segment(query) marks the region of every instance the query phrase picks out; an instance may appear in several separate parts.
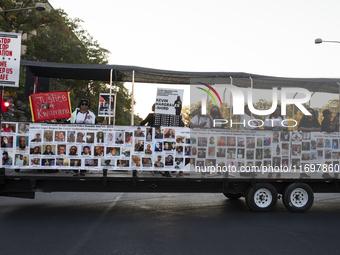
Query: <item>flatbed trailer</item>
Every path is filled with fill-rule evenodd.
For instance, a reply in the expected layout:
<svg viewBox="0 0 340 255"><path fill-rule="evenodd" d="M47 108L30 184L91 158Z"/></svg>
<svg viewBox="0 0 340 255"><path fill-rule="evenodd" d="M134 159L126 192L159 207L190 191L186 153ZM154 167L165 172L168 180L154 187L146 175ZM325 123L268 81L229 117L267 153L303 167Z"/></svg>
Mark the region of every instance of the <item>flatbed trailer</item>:
<svg viewBox="0 0 340 255"><path fill-rule="evenodd" d="M54 173L43 172L37 173L31 173L37 169L26 169L19 173L14 171L9 172L4 168L0 168L0 196L35 199L35 192L43 192L47 193L56 192L119 192L172 193L221 193L230 199L237 199L241 197L245 197L247 204L252 211L268 211L272 210L276 203L278 198L282 197L283 202L287 209L293 212L300 212L307 211L313 204L314 193L340 193L340 186L337 172L332 179L317 178L303 179L291 178L273 179L263 178L258 176L251 178L222 177L209 175L205 178L192 176L188 173L181 177L174 176L170 178L161 176L157 177L152 176L150 172L126 171L113 171L103 170L102 172L94 171L88 171L87 176L73 176L73 171L64 169Z"/></svg>
<svg viewBox="0 0 340 255"><path fill-rule="evenodd" d="M314 193L340 193L338 172L333 172L331 177L324 178L321 172L310 174L311 178L299 178L300 173L287 174L279 178L268 178L266 173L251 173L247 175L223 173L222 175L210 174L203 176L192 171L184 172L184 176L178 177L164 177L160 175L156 177L151 174L153 170L145 171L118 169L113 170L103 169L93 171L87 167L87 176L73 176L74 168L67 169L54 167L53 170L58 172L49 173L46 168L39 172L36 168L27 167L20 169L13 168L9 169L2 167L0 171L0 196L27 198L34 198L36 192L144 192L151 193L160 192L183 193L221 193L230 199L237 199L244 196L248 207L254 211L271 211L281 196L287 209L293 212L304 212L311 208L314 198ZM270 89L274 87L286 87L307 88L311 93L322 92L339 94L339 85L340 79L306 78L292 78L274 77L243 73L207 72L180 72L137 67L133 66L103 65L85 65L63 64L29 61L21 61L21 65L26 66L35 77L45 77L87 80L98 80L112 83L112 81L166 84L176 84L191 85L199 83L224 84L230 84L244 88L253 88L254 83L257 89ZM340 138L337 133L335 138Z"/></svg>

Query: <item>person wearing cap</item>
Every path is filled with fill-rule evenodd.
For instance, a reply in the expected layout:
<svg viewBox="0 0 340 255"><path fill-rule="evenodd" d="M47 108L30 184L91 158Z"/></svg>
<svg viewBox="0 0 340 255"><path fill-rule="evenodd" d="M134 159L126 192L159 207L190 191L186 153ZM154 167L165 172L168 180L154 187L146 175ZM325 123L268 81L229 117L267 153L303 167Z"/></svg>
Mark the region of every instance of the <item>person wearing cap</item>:
<svg viewBox="0 0 340 255"><path fill-rule="evenodd" d="M323 111L323 114L324 118L321 125L323 133L324 132L339 132L339 124L338 126L339 119L339 115L337 114L335 118L331 122L332 114L329 109L327 109Z"/></svg>
<svg viewBox="0 0 340 255"><path fill-rule="evenodd" d="M41 142L41 140L40 133L36 133L36 134L35 138L30 141L32 142Z"/></svg>
<svg viewBox="0 0 340 255"><path fill-rule="evenodd" d="M81 99L80 103L79 104L77 109L73 112L71 117L70 119L70 123L75 124L73 123L80 124L97 124L98 122L95 115L92 111L89 110L89 101L86 99ZM104 120L103 124L106 124L106 120Z"/></svg>

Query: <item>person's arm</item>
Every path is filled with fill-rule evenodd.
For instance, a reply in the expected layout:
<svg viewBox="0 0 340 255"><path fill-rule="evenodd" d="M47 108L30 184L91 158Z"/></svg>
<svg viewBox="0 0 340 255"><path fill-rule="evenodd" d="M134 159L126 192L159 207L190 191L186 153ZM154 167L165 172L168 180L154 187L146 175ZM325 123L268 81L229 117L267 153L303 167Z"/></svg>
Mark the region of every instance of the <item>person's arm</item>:
<svg viewBox="0 0 340 255"><path fill-rule="evenodd" d="M330 133L330 132L334 132L335 131L334 128L332 130L332 124L330 120L324 119L322 123L322 131Z"/></svg>
<svg viewBox="0 0 340 255"><path fill-rule="evenodd" d="M300 127L299 125L298 130L299 131L311 131L311 128L304 127Z"/></svg>
<svg viewBox="0 0 340 255"><path fill-rule="evenodd" d="M337 114L334 118L330 127L333 131L333 132L337 132L340 130L335 130L337 125L339 122L339 117Z"/></svg>
<svg viewBox="0 0 340 255"><path fill-rule="evenodd" d="M182 115L180 115L180 127L184 127L185 126Z"/></svg>
<svg viewBox="0 0 340 255"><path fill-rule="evenodd" d="M102 122L98 122L96 118L95 120L95 124L99 124L100 126L100 124L107 125L107 121L105 118Z"/></svg>
<svg viewBox="0 0 340 255"><path fill-rule="evenodd" d="M308 131L312 132L321 131L321 127L309 127L311 128L304 127L300 127L299 126L298 131L307 131L308 133Z"/></svg>
<svg viewBox="0 0 340 255"><path fill-rule="evenodd" d="M209 114L208 116L210 123L210 127L213 128L214 127L214 123L213 119Z"/></svg>
<svg viewBox="0 0 340 255"><path fill-rule="evenodd" d="M298 125L298 130L300 131L313 132L320 131L322 130L320 125L317 119L313 119L313 121L311 125L308 125L308 121L304 118L300 121L299 127Z"/></svg>
<svg viewBox="0 0 340 255"><path fill-rule="evenodd" d="M193 117L190 122L190 127L193 128L197 128L197 127L199 128L205 126L206 123L203 123L199 124L199 119L198 115L197 115Z"/></svg>
<svg viewBox="0 0 340 255"><path fill-rule="evenodd" d="M145 126L145 124L147 124L151 123L151 121L153 117L153 113L149 113L147 117L143 120L141 121L139 125L141 126Z"/></svg>
<svg viewBox="0 0 340 255"><path fill-rule="evenodd" d="M307 126L307 125L305 117L303 116L301 120L300 121L299 125L298 126L298 131L310 131L310 128L305 126Z"/></svg>

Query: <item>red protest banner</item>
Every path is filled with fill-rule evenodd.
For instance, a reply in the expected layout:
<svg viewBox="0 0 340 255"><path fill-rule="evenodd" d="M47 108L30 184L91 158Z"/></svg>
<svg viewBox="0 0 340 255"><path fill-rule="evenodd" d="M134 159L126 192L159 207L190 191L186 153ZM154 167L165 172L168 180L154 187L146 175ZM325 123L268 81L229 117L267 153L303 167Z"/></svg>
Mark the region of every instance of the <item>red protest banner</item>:
<svg viewBox="0 0 340 255"><path fill-rule="evenodd" d="M67 91L53 91L55 92L50 92L31 94L29 98L30 102L32 116L33 122L51 120L55 119L70 118L71 116L71 108L69 95Z"/></svg>

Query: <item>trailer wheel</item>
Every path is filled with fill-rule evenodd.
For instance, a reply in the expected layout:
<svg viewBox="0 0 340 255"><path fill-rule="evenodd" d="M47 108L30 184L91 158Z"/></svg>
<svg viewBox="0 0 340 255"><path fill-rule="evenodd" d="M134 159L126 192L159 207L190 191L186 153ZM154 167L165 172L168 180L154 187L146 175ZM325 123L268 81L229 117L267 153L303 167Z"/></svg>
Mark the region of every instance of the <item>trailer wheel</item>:
<svg viewBox="0 0 340 255"><path fill-rule="evenodd" d="M293 183L286 187L283 193L283 202L285 206L289 211L294 212L304 212L310 209L313 203L314 199L314 195L312 190L309 185L308 185L304 183Z"/></svg>
<svg viewBox="0 0 340 255"><path fill-rule="evenodd" d="M273 185L272 185L268 183L258 183L253 186L249 188L246 194L246 202L248 206L252 211L259 212L263 212L270 211L273 209L277 202L277 192Z"/></svg>
<svg viewBox="0 0 340 255"><path fill-rule="evenodd" d="M226 197L231 200L236 200L242 197L242 194L240 193L223 193L225 197Z"/></svg>

